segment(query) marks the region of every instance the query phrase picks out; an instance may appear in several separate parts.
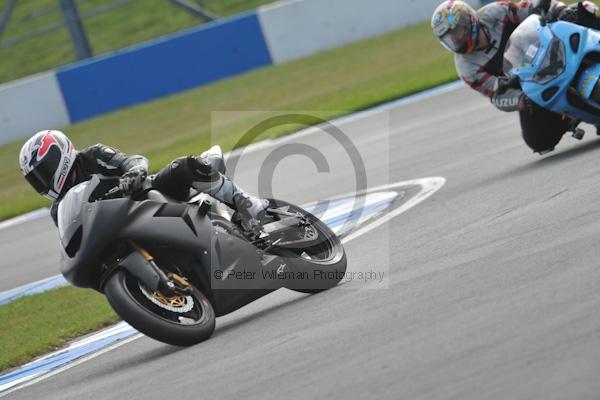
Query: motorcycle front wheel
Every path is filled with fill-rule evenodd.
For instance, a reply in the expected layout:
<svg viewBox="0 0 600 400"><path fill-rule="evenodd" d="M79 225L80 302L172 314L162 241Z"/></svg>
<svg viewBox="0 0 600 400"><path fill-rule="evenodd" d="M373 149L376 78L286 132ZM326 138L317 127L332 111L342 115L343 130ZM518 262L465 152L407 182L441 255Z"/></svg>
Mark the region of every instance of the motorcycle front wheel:
<svg viewBox="0 0 600 400"><path fill-rule="evenodd" d="M168 296L158 291L150 290L134 276L125 270L117 270L108 280L104 288L105 294L111 306L120 317L136 329L148 336L165 343L178 346L189 346L204 341L211 336L215 328L215 314L211 304L204 294L192 286L191 294L183 295Z"/></svg>

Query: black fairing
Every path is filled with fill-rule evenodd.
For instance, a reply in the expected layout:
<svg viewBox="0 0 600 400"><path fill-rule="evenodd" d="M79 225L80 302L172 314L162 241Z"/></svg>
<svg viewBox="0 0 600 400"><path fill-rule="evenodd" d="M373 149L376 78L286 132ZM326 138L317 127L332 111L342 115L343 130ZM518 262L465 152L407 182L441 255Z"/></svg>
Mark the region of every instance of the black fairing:
<svg viewBox="0 0 600 400"><path fill-rule="evenodd" d="M152 200L136 201L126 198L97 201L85 201L80 204L80 214L64 229L62 252L62 273L69 282L78 287L91 288L101 291L101 284L104 280L103 264L107 262L115 243L122 243L132 240L150 250L157 249L157 253L167 251L167 257L174 260L184 255L191 259L195 276L188 277L212 300L216 315L223 315L243 306L277 288L268 289L255 287L228 288L228 282L216 282L211 280L213 267L220 270L235 270L242 267L245 271L259 271L261 267L260 258L253 246L243 239L225 232L215 230L209 217L198 212L197 206L168 201L165 197L158 195L149 195ZM76 252L68 254L66 250L78 229L81 233L80 245ZM91 181L85 197L87 200L100 181L95 176ZM169 251L173 256L169 257Z"/></svg>

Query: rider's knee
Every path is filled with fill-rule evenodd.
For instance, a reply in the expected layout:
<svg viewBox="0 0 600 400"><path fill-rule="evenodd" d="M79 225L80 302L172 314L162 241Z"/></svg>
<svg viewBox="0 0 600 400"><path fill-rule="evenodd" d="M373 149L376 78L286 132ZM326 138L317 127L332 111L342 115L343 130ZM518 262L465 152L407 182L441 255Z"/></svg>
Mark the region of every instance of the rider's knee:
<svg viewBox="0 0 600 400"><path fill-rule="evenodd" d="M220 146L216 145L206 151L202 153L199 157L205 160L210 164L213 169L221 174L225 174L226 170L223 154Z"/></svg>

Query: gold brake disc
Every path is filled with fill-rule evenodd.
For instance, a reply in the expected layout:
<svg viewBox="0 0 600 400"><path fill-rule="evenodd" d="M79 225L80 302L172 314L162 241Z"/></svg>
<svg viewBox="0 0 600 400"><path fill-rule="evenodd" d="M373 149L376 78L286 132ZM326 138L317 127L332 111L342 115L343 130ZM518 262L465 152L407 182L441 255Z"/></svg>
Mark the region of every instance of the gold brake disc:
<svg viewBox="0 0 600 400"><path fill-rule="evenodd" d="M171 297L166 297L163 293L158 291L154 291L153 295L155 299L164 304L169 306L178 308L186 306L186 297L178 294ZM174 282L179 286L187 290L191 290L191 286L187 280L187 279L173 273L169 273L168 278Z"/></svg>
<svg viewBox="0 0 600 400"><path fill-rule="evenodd" d="M153 291L149 292L145 286L139 283L139 287L144 295L155 304L167 310L180 313L184 313L193 309L194 304L194 300L192 296L178 294L169 297L158 291ZM179 286L191 292L192 287L186 279L176 274L171 273L167 276Z"/></svg>
<svg viewBox="0 0 600 400"><path fill-rule="evenodd" d="M158 291L154 291L153 293L153 297L160 302L166 305L177 308L180 308L186 305L186 299L185 297L180 295L176 295L171 297L167 297L162 293Z"/></svg>

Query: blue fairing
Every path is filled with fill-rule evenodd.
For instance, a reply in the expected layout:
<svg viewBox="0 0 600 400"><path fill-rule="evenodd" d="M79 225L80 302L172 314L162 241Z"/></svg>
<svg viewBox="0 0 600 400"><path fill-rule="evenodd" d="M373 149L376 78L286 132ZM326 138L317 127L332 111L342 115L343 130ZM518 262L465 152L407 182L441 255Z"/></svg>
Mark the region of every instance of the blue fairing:
<svg viewBox="0 0 600 400"><path fill-rule="evenodd" d="M583 59L592 53L597 53L600 61L600 32L566 22L555 22L541 26L538 16L531 16L522 25L528 24L529 28L522 29L520 33L518 28L511 37L511 42L515 40L532 39L531 33L536 29L538 38L525 51L520 53L520 65L509 64L510 69L505 67L505 71L520 78L521 86L526 96L542 107L561 114L567 113L580 120L594 124L600 124L600 105L589 98L598 81L600 74L600 64L591 64L579 74ZM540 74L548 70L549 60L561 59L557 62L553 63L555 67L551 75L546 75L546 79L540 78ZM570 103L567 94L570 90L570 97L578 96L587 107L578 107ZM504 61L511 47L509 43ZM578 43L574 36L579 35ZM525 32L529 29L529 37ZM564 56L558 56L564 51ZM526 49L522 44L521 49ZM513 55L517 52L513 50Z"/></svg>

